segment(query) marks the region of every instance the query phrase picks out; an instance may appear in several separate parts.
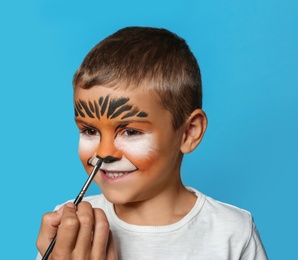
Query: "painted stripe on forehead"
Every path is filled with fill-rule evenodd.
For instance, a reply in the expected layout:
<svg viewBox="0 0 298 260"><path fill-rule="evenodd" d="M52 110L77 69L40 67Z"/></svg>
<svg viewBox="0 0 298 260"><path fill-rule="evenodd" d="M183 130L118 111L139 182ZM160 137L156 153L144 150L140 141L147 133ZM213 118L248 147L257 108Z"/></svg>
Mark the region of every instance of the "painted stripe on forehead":
<svg viewBox="0 0 298 260"><path fill-rule="evenodd" d="M92 108L90 108L90 104L89 101L87 106L87 103L85 101L81 100L79 101L85 111L90 118L94 118L92 111L93 105Z"/></svg>
<svg viewBox="0 0 298 260"><path fill-rule="evenodd" d="M105 98L101 108L101 115L105 115L104 114L108 105L109 100L109 96L105 96L107 97Z"/></svg>
<svg viewBox="0 0 298 260"><path fill-rule="evenodd" d="M95 100L94 103L96 116L99 120L100 119L99 106L96 102Z"/></svg>
<svg viewBox="0 0 298 260"><path fill-rule="evenodd" d="M140 117L146 117L149 115L145 112L140 110L136 107L132 105L128 104L130 98L117 98L119 99L111 98L109 95L105 97L101 97L97 100L87 102L83 100L79 100L75 101L75 107L74 105L75 113L75 117L81 116L82 117L99 118L106 114L107 118L112 119L119 117L122 119L124 119L135 116Z"/></svg>
<svg viewBox="0 0 298 260"><path fill-rule="evenodd" d="M111 100L107 115L107 118L111 118L109 117L114 116L115 118L115 113L116 109L120 108L119 111L122 107L122 109L125 107L127 108L130 107L131 110L131 106L125 106L124 105L130 100L127 98L121 98L116 100Z"/></svg>
<svg viewBox="0 0 298 260"><path fill-rule="evenodd" d="M124 112L126 111L130 111L132 108L132 106L128 105L123 105L123 106L119 108L116 112L114 112L112 116L110 116L111 119L115 118L119 116Z"/></svg>
<svg viewBox="0 0 298 260"><path fill-rule="evenodd" d="M76 102L75 105L75 116L77 117L79 114L81 117L85 117L85 115L82 111L82 107L79 102Z"/></svg>
<svg viewBox="0 0 298 260"><path fill-rule="evenodd" d="M91 101L88 102L90 108L92 112L95 112L94 107Z"/></svg>

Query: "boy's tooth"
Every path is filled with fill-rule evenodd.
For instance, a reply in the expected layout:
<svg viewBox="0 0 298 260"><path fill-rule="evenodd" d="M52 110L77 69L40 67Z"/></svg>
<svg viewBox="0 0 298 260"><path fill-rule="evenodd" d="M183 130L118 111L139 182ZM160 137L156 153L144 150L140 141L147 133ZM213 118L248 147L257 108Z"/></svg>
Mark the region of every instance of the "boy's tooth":
<svg viewBox="0 0 298 260"><path fill-rule="evenodd" d="M111 178L115 178L128 174L126 173L106 173L107 176Z"/></svg>

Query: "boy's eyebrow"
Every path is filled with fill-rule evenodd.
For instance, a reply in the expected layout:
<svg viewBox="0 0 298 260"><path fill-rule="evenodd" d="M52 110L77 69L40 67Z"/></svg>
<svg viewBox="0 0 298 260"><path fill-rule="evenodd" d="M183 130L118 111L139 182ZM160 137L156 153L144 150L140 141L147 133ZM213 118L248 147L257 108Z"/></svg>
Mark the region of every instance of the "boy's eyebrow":
<svg viewBox="0 0 298 260"><path fill-rule="evenodd" d="M82 124L82 125L96 129L97 129L97 126L93 123L89 121L87 122L79 118L75 117L75 123L78 124Z"/></svg>
<svg viewBox="0 0 298 260"><path fill-rule="evenodd" d="M137 119L121 120L117 120L116 122L116 119L113 123L113 124L121 126L125 125L126 126L133 123L139 123L150 124L152 123L148 120L143 118L135 118Z"/></svg>
<svg viewBox="0 0 298 260"><path fill-rule="evenodd" d="M125 124L120 124L115 128L115 132L116 132L120 129L126 128L125 127L129 124L127 123L123 123Z"/></svg>
<svg viewBox="0 0 298 260"><path fill-rule="evenodd" d="M121 127L126 126L133 123L139 123L150 124L152 123L148 120L144 118L134 118L136 119L113 120L111 124L118 125L117 128ZM75 121L76 123L80 123L86 125L88 125L92 127L96 128L95 124L91 123L90 121L86 122L86 121L80 118L76 117L75 116Z"/></svg>

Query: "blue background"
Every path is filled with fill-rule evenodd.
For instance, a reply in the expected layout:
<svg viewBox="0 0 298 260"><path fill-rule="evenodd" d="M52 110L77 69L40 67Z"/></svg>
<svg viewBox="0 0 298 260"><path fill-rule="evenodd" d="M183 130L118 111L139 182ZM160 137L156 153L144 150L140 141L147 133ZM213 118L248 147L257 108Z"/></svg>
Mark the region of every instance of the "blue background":
<svg viewBox="0 0 298 260"><path fill-rule="evenodd" d="M34 259L36 254L35 242L42 214L53 209L55 205L75 197L87 177L77 155L78 133L73 120L72 89L71 82L73 74L86 54L96 43L116 30L129 25L164 27L185 38L199 61L203 77L204 93L204 107L209 119L209 125L204 140L196 151L186 156L182 169L184 182L219 200L244 208L252 212L270 259L293 259L297 254L297 192L298 101L298 55L298 0L257 0L245 1L241 0L163 1L112 1L20 0L16 1L1 1L0 8L1 44L0 52L1 94L1 126L0 165L2 196L1 211L1 259ZM89 194L98 192L96 186L92 185Z"/></svg>

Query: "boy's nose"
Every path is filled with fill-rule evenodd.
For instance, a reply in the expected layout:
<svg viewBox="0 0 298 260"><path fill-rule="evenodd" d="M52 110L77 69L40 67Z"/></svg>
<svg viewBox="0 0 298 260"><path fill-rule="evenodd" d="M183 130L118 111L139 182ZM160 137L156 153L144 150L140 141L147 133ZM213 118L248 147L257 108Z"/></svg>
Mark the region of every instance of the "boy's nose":
<svg viewBox="0 0 298 260"><path fill-rule="evenodd" d="M115 146L114 142L114 138L102 138L98 146L96 153L96 155L103 159L105 163L110 163L114 161L119 160L121 159L122 155L121 151L118 150Z"/></svg>
<svg viewBox="0 0 298 260"><path fill-rule="evenodd" d="M116 161L120 160L120 158L117 158L112 156L108 156L104 158L102 158L104 163L112 163Z"/></svg>

